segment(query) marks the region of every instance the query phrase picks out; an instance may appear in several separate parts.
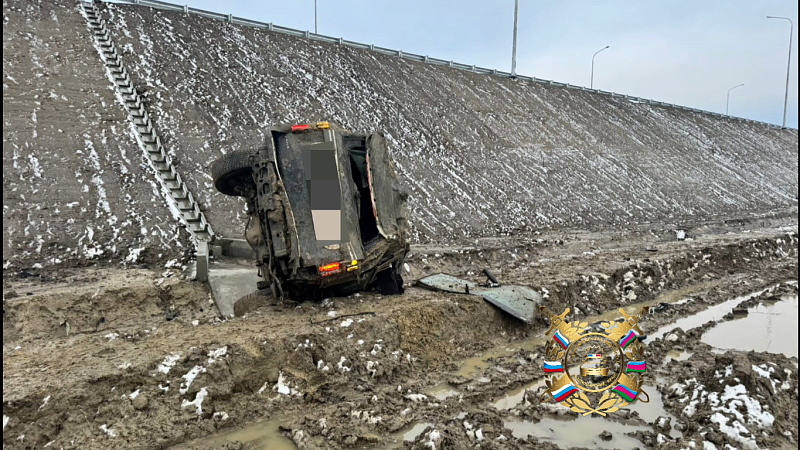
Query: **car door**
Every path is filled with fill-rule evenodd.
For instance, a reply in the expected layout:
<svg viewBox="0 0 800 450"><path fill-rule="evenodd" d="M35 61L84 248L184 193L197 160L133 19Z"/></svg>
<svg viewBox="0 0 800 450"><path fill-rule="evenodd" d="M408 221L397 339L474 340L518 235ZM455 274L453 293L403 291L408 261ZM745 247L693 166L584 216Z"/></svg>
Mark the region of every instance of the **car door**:
<svg viewBox="0 0 800 450"><path fill-rule="evenodd" d="M404 239L407 229L407 223L405 217L405 197L400 188L388 149L387 141L382 133L372 133L367 138L367 165L373 209L378 223L378 228L382 236L388 239Z"/></svg>

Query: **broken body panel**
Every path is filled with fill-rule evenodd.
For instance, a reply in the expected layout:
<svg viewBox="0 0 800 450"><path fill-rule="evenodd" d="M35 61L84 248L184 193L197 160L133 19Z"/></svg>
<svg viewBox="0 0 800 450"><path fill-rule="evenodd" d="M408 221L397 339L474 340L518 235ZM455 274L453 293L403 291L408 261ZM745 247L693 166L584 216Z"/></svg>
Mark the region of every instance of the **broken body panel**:
<svg viewBox="0 0 800 450"><path fill-rule="evenodd" d="M446 292L477 295L498 308L516 318L529 324L534 322L536 308L543 302L540 294L529 287L512 285L482 287L476 283L440 273L426 277L418 281L418 285L427 289ZM497 285L497 280L493 278L492 283Z"/></svg>

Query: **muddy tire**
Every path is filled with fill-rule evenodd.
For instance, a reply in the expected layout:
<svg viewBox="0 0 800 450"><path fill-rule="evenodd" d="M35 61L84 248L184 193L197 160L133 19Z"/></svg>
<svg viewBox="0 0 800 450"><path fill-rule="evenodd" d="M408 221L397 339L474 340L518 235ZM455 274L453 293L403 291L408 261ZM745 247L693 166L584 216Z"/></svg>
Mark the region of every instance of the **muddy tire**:
<svg viewBox="0 0 800 450"><path fill-rule="evenodd" d="M383 295L399 295L404 292L402 276L398 274L392 269L387 269L377 274L375 286L379 293Z"/></svg>
<svg viewBox="0 0 800 450"><path fill-rule="evenodd" d="M250 151L238 151L227 154L212 163L211 170L212 177L215 188L220 192L226 195L233 196L243 196L243 193L248 184L252 184L252 170L250 158L253 153Z"/></svg>
<svg viewBox="0 0 800 450"><path fill-rule="evenodd" d="M269 289L265 289L263 290L258 290L242 297L234 303L234 317L240 317L259 308L268 304L274 297Z"/></svg>

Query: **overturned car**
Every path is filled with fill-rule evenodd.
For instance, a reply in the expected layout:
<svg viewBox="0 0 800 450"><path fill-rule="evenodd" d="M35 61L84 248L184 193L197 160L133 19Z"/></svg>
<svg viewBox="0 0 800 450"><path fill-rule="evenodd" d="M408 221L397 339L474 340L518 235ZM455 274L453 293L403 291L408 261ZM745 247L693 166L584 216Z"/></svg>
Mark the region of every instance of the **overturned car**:
<svg viewBox="0 0 800 450"><path fill-rule="evenodd" d="M255 151L240 151L227 154L212 164L212 175L215 187L221 193L245 198L247 202L248 222L245 229L245 239L255 252L261 280L257 288L280 298L285 294L296 299L315 299L335 295L343 295L374 287L384 294L398 294L403 292L402 270L408 249L405 207L406 196L400 189L384 137L381 133L355 134L327 122L272 127L264 145Z"/></svg>

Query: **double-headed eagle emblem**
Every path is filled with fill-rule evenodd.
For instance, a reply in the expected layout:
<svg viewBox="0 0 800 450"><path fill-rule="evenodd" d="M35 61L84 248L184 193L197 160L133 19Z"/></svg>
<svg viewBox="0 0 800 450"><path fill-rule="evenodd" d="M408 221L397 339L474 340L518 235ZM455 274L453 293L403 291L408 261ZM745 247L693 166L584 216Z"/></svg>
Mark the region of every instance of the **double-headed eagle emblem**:
<svg viewBox="0 0 800 450"><path fill-rule="evenodd" d="M586 322L567 322L566 317L570 311L569 307L560 315L555 315L543 306L539 309L550 318L551 324L547 332L546 357L544 364L547 390L542 393L540 400L545 401L552 399L576 412L586 415L597 413L604 416L620 409L635 401L649 402L649 397L642 387L646 371L646 363L644 359L644 346L637 338L642 335L638 322L649 311L646 307L631 317L623 309L619 310L625 319L621 322L601 322L602 332L594 332Z"/></svg>

